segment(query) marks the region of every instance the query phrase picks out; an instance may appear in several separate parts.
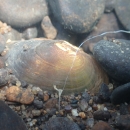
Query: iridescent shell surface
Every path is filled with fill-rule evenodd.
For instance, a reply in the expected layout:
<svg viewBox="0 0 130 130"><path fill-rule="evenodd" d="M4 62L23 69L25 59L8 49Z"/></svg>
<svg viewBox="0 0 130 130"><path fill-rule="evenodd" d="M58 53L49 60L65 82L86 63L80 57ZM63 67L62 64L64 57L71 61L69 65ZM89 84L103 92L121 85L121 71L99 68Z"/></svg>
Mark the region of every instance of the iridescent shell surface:
<svg viewBox="0 0 130 130"><path fill-rule="evenodd" d="M87 54L80 49L76 55L76 52L78 48L65 41L59 40L52 40L38 39L34 39L32 40L20 41L14 44L12 48L10 50L7 56L7 62L8 66L12 71L21 81L25 81L34 85L39 86L44 90L54 90L53 85L54 85L58 86L56 87L62 89L64 86L67 75L69 75L68 76L65 87L64 93L77 92L83 91L85 88L89 90L94 90L94 91L98 90L100 84L108 81L107 76L94 59L93 57ZM70 72L70 70L71 66L72 68ZM75 62L74 60L75 57ZM72 66L73 63L73 68Z"/></svg>

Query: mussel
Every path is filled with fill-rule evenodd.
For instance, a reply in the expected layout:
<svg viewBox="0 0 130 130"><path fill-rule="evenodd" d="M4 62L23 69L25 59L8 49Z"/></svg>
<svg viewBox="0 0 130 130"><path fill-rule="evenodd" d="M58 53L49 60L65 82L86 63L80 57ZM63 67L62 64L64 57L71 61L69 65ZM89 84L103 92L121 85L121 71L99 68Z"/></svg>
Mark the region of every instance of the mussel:
<svg viewBox="0 0 130 130"><path fill-rule="evenodd" d="M7 56L7 62L8 66L20 81L25 81L34 85L39 86L43 89L53 90L53 85L54 85L58 86L56 87L62 89L65 84L65 88L64 93L79 92L85 89L91 90L95 91L98 90L99 86L102 82L108 83L108 79L107 76L96 61L95 61L93 57L87 54L80 49L77 54L76 52L78 48L65 41L61 40L55 40L35 39L31 39L33 40L28 40L16 42L12 47L9 52ZM72 68L70 72L70 70L71 66ZM74 60L75 57L75 62Z"/></svg>

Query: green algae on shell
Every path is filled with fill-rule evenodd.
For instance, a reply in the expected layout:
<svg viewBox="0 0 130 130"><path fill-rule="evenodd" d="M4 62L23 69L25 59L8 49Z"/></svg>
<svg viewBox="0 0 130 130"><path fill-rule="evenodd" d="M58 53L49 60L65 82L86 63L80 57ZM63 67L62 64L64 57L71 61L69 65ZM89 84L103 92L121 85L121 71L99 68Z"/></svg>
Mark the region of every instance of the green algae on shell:
<svg viewBox="0 0 130 130"><path fill-rule="evenodd" d="M76 52L78 48L65 41L59 40L54 40L36 39L32 39L34 40L19 41L13 45L9 52L7 56L7 62L8 66L12 71L19 79L20 80L25 81L34 85L39 86L43 89L53 90L53 85L54 85L58 86L56 87L62 89L65 83L65 82L67 75L68 75L68 79L67 79L65 88L64 93L79 92L85 89L96 91L99 87L101 83L106 82L107 84L108 80L108 79L106 75L99 65L92 56L89 55L84 52L80 49L76 55ZM73 62L73 61L75 57L75 60L71 71L69 75L68 74Z"/></svg>

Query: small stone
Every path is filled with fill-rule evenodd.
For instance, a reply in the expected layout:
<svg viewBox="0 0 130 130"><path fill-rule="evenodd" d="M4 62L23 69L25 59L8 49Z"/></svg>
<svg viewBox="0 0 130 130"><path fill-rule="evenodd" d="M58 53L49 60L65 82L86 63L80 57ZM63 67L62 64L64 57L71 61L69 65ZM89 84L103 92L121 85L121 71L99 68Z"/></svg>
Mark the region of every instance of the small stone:
<svg viewBox="0 0 130 130"><path fill-rule="evenodd" d="M95 111L94 114L94 119L99 120L104 120L104 121L108 120L111 116L109 111L97 110L99 111Z"/></svg>
<svg viewBox="0 0 130 130"><path fill-rule="evenodd" d="M78 114L77 109L72 109L72 111L71 111L73 116L78 116Z"/></svg>
<svg viewBox="0 0 130 130"><path fill-rule="evenodd" d="M85 91L84 93L83 91L82 98L85 99L88 103L90 99L90 94L89 96L88 92Z"/></svg>
<svg viewBox="0 0 130 130"><path fill-rule="evenodd" d="M46 93L44 93L43 96L43 100L45 101L49 100L49 95Z"/></svg>
<svg viewBox="0 0 130 130"><path fill-rule="evenodd" d="M79 112L79 116L83 119L87 118L86 117L86 114L83 112Z"/></svg>
<svg viewBox="0 0 130 130"><path fill-rule="evenodd" d="M110 99L110 94L109 89L107 85L103 83L100 88L99 91L98 96L103 102L111 100Z"/></svg>
<svg viewBox="0 0 130 130"><path fill-rule="evenodd" d="M48 109L55 108L57 103L58 103L57 99L56 98L52 98L48 100L44 105L45 108Z"/></svg>
<svg viewBox="0 0 130 130"><path fill-rule="evenodd" d="M94 119L92 118L87 118L86 123L86 125L90 128L92 128L94 125Z"/></svg>
<svg viewBox="0 0 130 130"><path fill-rule="evenodd" d="M79 126L68 118L66 117L55 117L53 118L52 118L47 122L46 123L43 127L42 130L53 130L51 129L56 130L80 130Z"/></svg>
<svg viewBox="0 0 130 130"><path fill-rule="evenodd" d="M8 101L12 101L19 102L23 104L31 104L32 103L34 99L34 95L32 93L30 89L23 89L19 87L15 86L11 86L13 87L9 87L6 91L6 98Z"/></svg>
<svg viewBox="0 0 130 130"><path fill-rule="evenodd" d="M35 95L37 95L39 91L43 91L38 87L33 87L32 89L32 93Z"/></svg>
<svg viewBox="0 0 130 130"><path fill-rule="evenodd" d="M89 105L92 105L93 103L93 99L90 99L89 101Z"/></svg>
<svg viewBox="0 0 130 130"><path fill-rule="evenodd" d="M67 113L70 113L72 109L73 108L69 105L66 105L68 106L64 106L66 107L64 108Z"/></svg>
<svg viewBox="0 0 130 130"><path fill-rule="evenodd" d="M31 27L27 28L23 33L23 36L22 37L27 40L34 38L36 38L38 34L37 28L35 27Z"/></svg>
<svg viewBox="0 0 130 130"><path fill-rule="evenodd" d="M49 39L53 39L56 38L57 32L56 28L53 26L49 17L50 16L45 16L42 21L41 24L41 26L43 30L45 37Z"/></svg>
<svg viewBox="0 0 130 130"><path fill-rule="evenodd" d="M19 106L15 107L16 112L17 111L20 111L21 107L20 109L20 106Z"/></svg>
<svg viewBox="0 0 130 130"><path fill-rule="evenodd" d="M109 125L108 123L101 121L97 123L96 123L92 129L93 130L112 130L112 129Z"/></svg>
<svg viewBox="0 0 130 130"><path fill-rule="evenodd" d="M43 91L39 91L38 94L38 98L42 100L43 100Z"/></svg>
<svg viewBox="0 0 130 130"><path fill-rule="evenodd" d="M84 99L82 99L78 104L81 110L83 111L87 110L88 106L88 104L86 100Z"/></svg>
<svg viewBox="0 0 130 130"><path fill-rule="evenodd" d="M3 68L1 69L0 70L0 87L6 84L7 84L7 83L9 79L9 75L7 70Z"/></svg>
<svg viewBox="0 0 130 130"><path fill-rule="evenodd" d="M41 109L43 108L43 102L38 100L34 100L33 103L36 108Z"/></svg>
<svg viewBox="0 0 130 130"><path fill-rule="evenodd" d="M26 105L21 105L21 109L22 111L26 109L25 106Z"/></svg>
<svg viewBox="0 0 130 130"><path fill-rule="evenodd" d="M98 110L98 108L97 104L93 104L93 105L92 107L94 111Z"/></svg>
<svg viewBox="0 0 130 130"><path fill-rule="evenodd" d="M32 110L32 115L35 116L40 116L41 115L41 111L39 110Z"/></svg>

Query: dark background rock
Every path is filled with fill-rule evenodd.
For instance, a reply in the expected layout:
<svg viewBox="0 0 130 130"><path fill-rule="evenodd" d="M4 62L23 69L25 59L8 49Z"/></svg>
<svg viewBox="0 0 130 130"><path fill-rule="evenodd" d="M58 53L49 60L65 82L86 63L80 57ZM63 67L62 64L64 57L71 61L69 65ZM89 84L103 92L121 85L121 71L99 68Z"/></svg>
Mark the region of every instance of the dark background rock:
<svg viewBox="0 0 130 130"><path fill-rule="evenodd" d="M118 30L122 30L124 29L117 18L116 17L114 12L110 12L112 13L104 13L101 18L97 25L94 28L87 37L85 37L84 41L90 38L91 37L102 34L102 33L115 31ZM113 38L118 39L127 39L126 35L123 33L108 33L110 34L106 34L99 37L95 37L95 38L85 42L83 45L83 50L88 53L91 52L92 54L93 49L93 45L100 41L100 40Z"/></svg>
<svg viewBox="0 0 130 130"><path fill-rule="evenodd" d="M55 117L57 118L52 118L47 122L46 123L43 128L42 130L80 130L80 129L77 124L65 117Z"/></svg>
<svg viewBox="0 0 130 130"><path fill-rule="evenodd" d="M48 14L48 10L47 5L45 0L27 0L29 1L23 0L13 0L7 1L9 0L3 0L5 1L0 0L0 19L4 22L12 26L19 27L25 27L30 26L39 22L43 19L42 18Z"/></svg>
<svg viewBox="0 0 130 130"><path fill-rule="evenodd" d="M118 17L120 21L127 30L130 30L130 0L119 0L116 2L115 9L117 16Z"/></svg>
<svg viewBox="0 0 130 130"><path fill-rule="evenodd" d="M0 130L27 130L27 129L23 121L15 112L10 109L12 108L10 108L2 101L0 101Z"/></svg>
<svg viewBox="0 0 130 130"><path fill-rule="evenodd" d="M120 115L118 116L117 116L115 120L116 124L115 123L116 126L116 128L117 126L119 130L130 130L130 115Z"/></svg>
<svg viewBox="0 0 130 130"><path fill-rule="evenodd" d="M111 99L112 103L117 104L124 103L125 102L129 102L130 100L130 83L128 83L123 85L122 85L113 90L112 94L111 95Z"/></svg>
<svg viewBox="0 0 130 130"><path fill-rule="evenodd" d="M98 43L94 45L93 52L94 56L96 59L102 66L105 69L109 76L120 83L126 83L130 81L130 57L129 59L130 53L130 41L126 40L116 40L116 39L111 42L111 41L102 40L98 42Z"/></svg>
<svg viewBox="0 0 130 130"><path fill-rule="evenodd" d="M104 10L105 5L105 1L103 0L95 0L97 1L85 0L80 1L78 0L72 1L54 0L50 0L48 1L52 11L55 17L59 22L59 23L63 24L64 28L67 29L68 29L77 33L82 33L89 32L92 28L97 22L101 16Z"/></svg>

